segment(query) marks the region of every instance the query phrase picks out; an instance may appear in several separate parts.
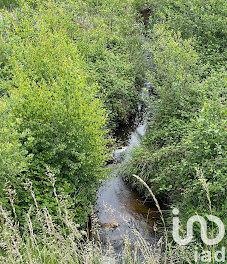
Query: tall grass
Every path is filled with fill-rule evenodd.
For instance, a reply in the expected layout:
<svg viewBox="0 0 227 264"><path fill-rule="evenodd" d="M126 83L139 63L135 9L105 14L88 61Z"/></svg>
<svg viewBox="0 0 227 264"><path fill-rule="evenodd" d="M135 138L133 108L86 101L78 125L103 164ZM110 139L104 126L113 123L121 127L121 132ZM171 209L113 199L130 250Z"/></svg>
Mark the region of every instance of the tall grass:
<svg viewBox="0 0 227 264"><path fill-rule="evenodd" d="M159 211L164 228L164 232L163 236L165 237L165 251L163 252L163 256L162 261L165 263L193 263L194 256L193 255L194 248L199 248L202 250L207 250L211 252L212 256L212 263L215 264L216 262L215 257L215 250L219 248L219 245L208 246L200 242L202 240L196 239L192 242L194 243L187 246L178 246L174 245L170 241L168 237L168 233L167 226L163 213L161 209L158 201L155 195L151 189L143 179L138 176L134 174L133 176L146 188L153 199L158 210ZM208 214L213 215L213 211L208 182L204 175L202 170L198 169L196 171L196 175L198 179L198 182L200 182L201 186L205 191L208 203ZM216 233L216 227L212 224L208 231L210 237L214 238ZM197 213L195 210L195 216ZM182 228L182 234L184 232ZM202 228L202 224L201 226L200 228Z"/></svg>
<svg viewBox="0 0 227 264"><path fill-rule="evenodd" d="M63 194L56 194L54 175L49 175L53 188L54 197L58 204L58 220L54 221L55 217L51 215L47 208L40 209L34 193L31 182L27 182L27 187L30 191L36 205L31 207L25 218L25 224L22 228L18 223L14 208L14 200L15 192L9 188L8 197L12 207L12 212L5 210L0 203L0 221L1 225L0 230L0 263L6 263L10 264L21 263L37 264L74 263L88 264L93 263L100 264L111 263L138 264L181 263L190 263L190 252L186 252L183 247L175 247L162 237L156 244L151 244L139 233L133 229L135 239L132 241L125 235L124 242L120 255L117 255L110 244L104 246L99 238L98 230L96 230L97 235L92 238L73 221L72 212L68 210L67 197Z"/></svg>

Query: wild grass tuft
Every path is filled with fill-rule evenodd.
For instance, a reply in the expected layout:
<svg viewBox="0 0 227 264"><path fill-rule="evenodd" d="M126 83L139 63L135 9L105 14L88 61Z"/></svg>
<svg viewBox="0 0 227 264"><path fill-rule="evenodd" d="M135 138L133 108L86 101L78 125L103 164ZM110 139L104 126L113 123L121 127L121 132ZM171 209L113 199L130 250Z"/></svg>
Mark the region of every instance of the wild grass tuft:
<svg viewBox="0 0 227 264"><path fill-rule="evenodd" d="M7 210L0 203L0 220L1 224L0 231L0 263L15 264L15 263L42 264L61 264L65 263L82 264L115 264L119 263L130 264L149 264L172 263L181 263L175 261L178 259L189 259L188 252L184 252L184 248L173 248L162 236L156 244L152 244L145 239L137 230L133 230L135 241L130 241L129 237L125 236L122 250L120 254L116 254L111 244L107 244L103 245L99 236L99 230L94 230L96 235L91 237L74 222L72 214L68 209L67 200L67 196L57 193L54 186L55 180L52 174L49 177L53 187L54 199L56 199L59 207L57 219L51 214L47 208L40 209L33 190L32 184L29 182L26 183L35 202L27 214L24 227L19 226L17 219L14 213L14 206L13 201L15 193L10 189L12 203L11 204L12 208L11 212ZM168 254L171 247L171 255ZM179 258L179 251L182 255Z"/></svg>

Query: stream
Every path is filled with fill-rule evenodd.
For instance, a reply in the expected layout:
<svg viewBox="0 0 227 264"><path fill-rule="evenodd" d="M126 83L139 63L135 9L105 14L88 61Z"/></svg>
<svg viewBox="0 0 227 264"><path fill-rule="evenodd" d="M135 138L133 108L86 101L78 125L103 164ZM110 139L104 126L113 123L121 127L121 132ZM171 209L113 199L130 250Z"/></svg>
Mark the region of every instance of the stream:
<svg viewBox="0 0 227 264"><path fill-rule="evenodd" d="M112 168L110 178L104 181L97 193L97 200L95 209L97 213L98 221L101 227L101 231L100 236L105 245L108 241L113 247L115 252L119 254L123 248L125 236L127 235L133 244L134 238L135 230L149 242L154 244L156 241L156 234L154 228L159 221L160 223L160 216L155 205L146 201L141 197L126 183L121 179L120 169L121 165L128 161L130 158L130 152L134 147L139 145L146 131L146 120L139 120L138 116L140 115L142 105L138 104L138 114L135 121L138 125L131 125L131 132L129 126L117 132L117 139L122 143L122 147L114 152L114 156L115 162L108 166ZM145 88L149 89L150 83L145 83Z"/></svg>

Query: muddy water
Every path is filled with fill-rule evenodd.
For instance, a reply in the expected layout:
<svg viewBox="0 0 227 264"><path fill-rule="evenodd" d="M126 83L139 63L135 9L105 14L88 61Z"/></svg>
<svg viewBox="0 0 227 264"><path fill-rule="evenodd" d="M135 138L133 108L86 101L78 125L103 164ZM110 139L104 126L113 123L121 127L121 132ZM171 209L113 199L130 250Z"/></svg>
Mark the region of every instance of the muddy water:
<svg viewBox="0 0 227 264"><path fill-rule="evenodd" d="M97 200L96 209L99 222L102 228L101 237L103 241L109 241L117 252L121 251L125 237L127 234L133 243L134 238L134 234L133 230L137 230L142 236L152 243L156 241L155 227L160 220L159 214L155 205L147 202L134 191L122 180L119 167L130 159L130 152L134 147L139 145L142 138L146 131L146 121L138 123L137 126L133 125L131 133L127 126L127 132L123 130L122 135L120 139L123 143L122 147L114 152L115 164L110 165L112 168L112 172L108 180L104 181L97 194ZM140 111L140 107L138 104L138 111Z"/></svg>
<svg viewBox="0 0 227 264"><path fill-rule="evenodd" d="M155 206L151 206L150 204L146 202L134 192L132 191L130 187L126 185L118 174L116 169L115 175L109 180L105 181L103 185L100 189L98 193L98 199L97 204L99 221L102 227L101 237L103 241L109 240L112 245L117 252L120 252L123 246L125 235L128 235L133 243L134 237L134 230L138 231L142 236L152 243L156 242L155 241L155 237L154 226L156 222L160 219L159 215Z"/></svg>

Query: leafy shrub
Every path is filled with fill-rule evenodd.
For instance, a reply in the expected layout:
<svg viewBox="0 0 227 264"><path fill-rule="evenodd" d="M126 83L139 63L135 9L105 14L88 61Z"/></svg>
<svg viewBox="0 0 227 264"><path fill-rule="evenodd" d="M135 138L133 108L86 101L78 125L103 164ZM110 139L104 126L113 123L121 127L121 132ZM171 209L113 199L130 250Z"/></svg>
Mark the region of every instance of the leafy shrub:
<svg viewBox="0 0 227 264"><path fill-rule="evenodd" d="M29 208L33 202L24 186L28 179L33 183L34 192L38 201L42 207L48 207L51 213L56 213L57 204L53 199L52 185L47 175L49 171L56 175L56 187L58 191L62 191L71 197L74 213L79 223L84 223L86 215L89 211L90 204L95 196L96 185L103 176L103 168L106 158L106 145L108 141L106 137L107 130L105 129L106 117L102 102L97 96L97 85L89 81L84 70L84 64L76 46L68 36L66 24L67 16L63 11L54 1L38 5L39 12L35 13L26 3L13 19L15 23L10 23L4 38L6 43L12 48L12 53L9 59L9 65L11 79L3 81L3 86L8 87L9 98L2 98L3 103L7 105L8 112L5 113L6 119L8 114L12 115L12 120L21 120L15 130L19 133L18 146L23 145L26 151L32 158L27 165L27 169L21 174L14 173L14 179L11 183L16 190L17 196L15 203L17 214L20 218ZM26 130L30 131L29 136L21 137ZM7 174L3 176L3 181L8 180Z"/></svg>
<svg viewBox="0 0 227 264"><path fill-rule="evenodd" d="M170 24L175 31L180 31L185 39L191 38L195 39L195 47L201 57L205 63L210 63L214 67L220 67L221 65L225 65L226 55L226 33L227 35L226 26L226 1L222 0L209 0L205 1L201 0L188 0L184 1L166 0L161 1L154 1L156 7L154 15L156 17L156 21L158 20Z"/></svg>
<svg viewBox="0 0 227 264"><path fill-rule="evenodd" d="M140 25L135 23L136 19L136 15L131 1L121 1L117 0L111 1L95 1L91 0L84 3L84 1L74 3L70 8L74 8L72 12L74 24L71 31L72 37L75 41L86 62L88 72L91 73L92 79L98 82L100 89L100 94L104 100L108 110L109 119L111 120L111 126L114 127L121 123L127 123L131 117L135 115L137 109L138 91L143 82L144 68L145 64L144 61L141 37L141 29Z"/></svg>
<svg viewBox="0 0 227 264"><path fill-rule="evenodd" d="M142 193L147 191L133 179L132 174L138 175L149 184L156 195L161 198L167 197L173 206L177 206L182 212L182 222L185 224L190 216L196 213L202 214L213 213L225 221L226 204L226 191L227 187L226 174L226 94L225 90L226 82L226 73L223 69L219 72L213 72L210 77L201 81L202 67L200 63L197 54L193 49L189 40L182 40L179 34L167 30L166 26L156 25L152 32L152 43L148 45L153 53L153 74L151 81L156 95L151 103L152 113L146 135L141 145L133 151L131 161L123 167L123 176L129 181Z"/></svg>
<svg viewBox="0 0 227 264"><path fill-rule="evenodd" d="M29 133L27 129L20 134L17 130L21 122L21 119L15 117L9 112L9 108L5 102L1 101L0 104L0 120L1 124L0 135L0 183L1 187L0 192L0 202L4 204L8 209L11 208L8 199L5 194L4 188L7 188L7 185L13 184L14 186L18 184L18 181L16 180L17 176L19 180L23 173L27 169L28 157L28 153L20 141L27 137Z"/></svg>
<svg viewBox="0 0 227 264"><path fill-rule="evenodd" d="M185 154L182 158L181 167L182 173L187 177L179 179L179 187L185 189L184 196L185 201L181 202L182 207L189 203L188 209L193 208L197 208L197 210L206 213L206 194L205 190L201 190L201 181L207 181L207 185L209 189L209 194L215 215L219 216L224 220L226 219L225 214L227 206L226 193L227 186L226 173L226 141L227 137L226 130L226 117L227 113L225 89L226 83L224 79L225 73L221 72L219 73L215 73L203 83L204 88L208 91L208 95L204 99L202 107L197 118L193 121L191 131L183 138L183 145ZM201 177L198 179L198 175Z"/></svg>
<svg viewBox="0 0 227 264"><path fill-rule="evenodd" d="M139 151L138 150L133 153L133 157L132 166L128 173L130 166L126 168L126 173L131 178L132 169L136 168L135 173L139 174L144 180L157 183L159 187L155 189L160 191L161 194L165 193L170 190L172 184L168 184L167 178L171 181L172 173L167 167L173 166L177 159L177 156L181 156L180 144L183 136L188 133L191 126L190 121L196 115L196 111L199 107L199 101L202 95L199 84L195 85L198 81L201 67L198 56L192 47L189 40L183 40L180 36L180 34L169 31L167 27L163 25L156 25L150 35L152 35L152 43L148 43L147 48L153 53L153 74L151 78L152 89L156 95L152 97L151 105L152 109L152 115L149 122L147 132ZM173 155L169 154L173 151Z"/></svg>
<svg viewBox="0 0 227 264"><path fill-rule="evenodd" d="M153 72L151 77L152 91L157 95L152 97L152 111L153 115L150 124L149 123L150 128L147 134L147 138L149 142L154 142L156 145L161 147L166 144L174 142L177 143L181 138L182 130L188 130L187 126L200 104L200 101L202 94L200 86L196 84L203 71L199 58L196 52L193 48L190 40L183 40L179 32L176 33L170 30L164 25L156 25L151 33L151 37L152 45L148 44L147 49L151 51L152 55Z"/></svg>
<svg viewBox="0 0 227 264"><path fill-rule="evenodd" d="M145 68L145 60L143 54L141 35L142 28L140 24L136 22L137 15L134 9L133 1L121 1L117 0L111 1L95 1L91 0L85 2L81 0L76 1L67 0L57 3L67 15L67 20L62 21L66 27L68 35L74 42L85 63L86 70L89 74L89 78L93 82L97 82L99 86L99 95L104 100L108 113L111 129L123 123L128 123L131 118L136 114L138 98L138 91L143 83ZM31 9L30 16L36 12L40 12L38 1L27 1ZM27 27L25 30L31 31Z"/></svg>

